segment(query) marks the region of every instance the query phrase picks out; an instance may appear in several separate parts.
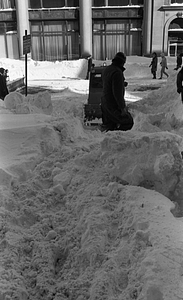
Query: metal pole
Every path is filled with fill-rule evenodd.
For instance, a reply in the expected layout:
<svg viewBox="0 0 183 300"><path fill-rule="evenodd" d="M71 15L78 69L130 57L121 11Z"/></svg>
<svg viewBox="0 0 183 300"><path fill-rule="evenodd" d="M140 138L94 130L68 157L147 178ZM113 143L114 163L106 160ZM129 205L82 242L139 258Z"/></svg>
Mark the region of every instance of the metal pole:
<svg viewBox="0 0 183 300"><path fill-rule="evenodd" d="M27 96L27 52L25 55L25 96ZM27 30L25 30L25 36L27 36Z"/></svg>

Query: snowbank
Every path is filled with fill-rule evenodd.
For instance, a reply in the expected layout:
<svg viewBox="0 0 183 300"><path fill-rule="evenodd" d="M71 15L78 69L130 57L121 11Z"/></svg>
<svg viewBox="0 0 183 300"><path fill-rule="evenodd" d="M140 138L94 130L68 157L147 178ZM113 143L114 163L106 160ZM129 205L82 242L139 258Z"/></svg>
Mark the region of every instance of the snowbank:
<svg viewBox="0 0 183 300"><path fill-rule="evenodd" d="M47 61L39 62L31 60L28 60L27 70L28 74L28 80L47 80L49 84L49 82L56 79L59 80L62 78L76 78L85 79L87 74L88 62L86 59L78 59L80 60L67 61L63 61L51 62ZM0 59L0 67L6 67L9 71L9 78L11 81L25 76L25 63L22 59L22 61L10 59Z"/></svg>

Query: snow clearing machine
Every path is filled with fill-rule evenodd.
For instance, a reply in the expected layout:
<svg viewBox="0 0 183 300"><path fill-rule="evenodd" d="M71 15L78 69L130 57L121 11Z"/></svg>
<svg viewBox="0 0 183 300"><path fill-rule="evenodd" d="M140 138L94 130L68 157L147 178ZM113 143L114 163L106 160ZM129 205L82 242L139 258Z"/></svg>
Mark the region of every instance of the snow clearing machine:
<svg viewBox="0 0 183 300"><path fill-rule="evenodd" d="M92 125L98 125L102 123L101 101L102 89L102 74L105 67L106 66L95 66L97 67L92 67L89 74L89 93L88 97L87 102L84 106L84 123L89 126Z"/></svg>

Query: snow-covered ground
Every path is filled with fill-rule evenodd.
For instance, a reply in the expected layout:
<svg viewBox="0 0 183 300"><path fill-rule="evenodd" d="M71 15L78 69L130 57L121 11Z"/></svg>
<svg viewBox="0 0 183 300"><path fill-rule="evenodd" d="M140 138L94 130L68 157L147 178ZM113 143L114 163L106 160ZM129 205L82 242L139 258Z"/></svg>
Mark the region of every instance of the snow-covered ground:
<svg viewBox="0 0 183 300"><path fill-rule="evenodd" d="M98 130L83 126L83 105L87 102L89 82L86 80L87 64L86 60L55 62L28 62L28 87L33 90L40 88L45 90L36 94L30 94L26 97L18 93L13 93L0 103L0 292L0 299L37 300L41 299L48 300L128 300L132 299L145 300L183 300L183 224L182 217L183 181L182 162L183 140L183 106L176 88L175 58L169 59L169 79L153 80L149 70L150 58L128 57L125 74L128 83L126 98L135 122L132 131L102 133ZM0 65L9 69L10 80L22 77L24 73L24 62L1 58Z"/></svg>

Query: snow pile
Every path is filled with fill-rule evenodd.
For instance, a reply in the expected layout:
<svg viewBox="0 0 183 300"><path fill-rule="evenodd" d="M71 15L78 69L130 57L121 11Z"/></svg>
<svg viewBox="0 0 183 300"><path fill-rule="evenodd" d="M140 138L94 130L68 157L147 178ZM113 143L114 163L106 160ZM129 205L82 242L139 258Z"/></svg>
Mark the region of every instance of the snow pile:
<svg viewBox="0 0 183 300"><path fill-rule="evenodd" d="M133 131L125 133L121 132L109 135L104 139L101 145L103 152L102 158L106 168L106 171L110 177L131 185L142 186L148 189L153 189L170 198L180 180L180 176L182 171L182 165L181 146L182 138L167 132L155 133L145 133Z"/></svg>
<svg viewBox="0 0 183 300"><path fill-rule="evenodd" d="M134 103L130 103L129 106L134 113L135 117L135 125L133 129L140 131L154 132L157 131L167 131L167 130L172 132L177 133L181 130L183 123L183 106L181 101L180 96L177 92L176 87L176 73L173 73L167 81L167 85L163 85L162 87L157 90L153 91L142 100Z"/></svg>
<svg viewBox="0 0 183 300"><path fill-rule="evenodd" d="M40 92L36 94L32 95L29 95L26 97L21 94L17 92L12 92L7 95L4 100L5 106L8 109L18 114L41 113L50 114L52 113L52 105L50 92L46 91L44 92Z"/></svg>
<svg viewBox="0 0 183 300"><path fill-rule="evenodd" d="M86 59L81 59L77 60L70 61L44 62L40 62L42 61L37 62L32 60L28 60L27 70L28 72L28 80L38 80L43 79L48 81L55 79L59 80L62 78L76 78L85 79L87 74L88 62ZM25 76L25 62L17 60L10 59L0 59L0 67L3 67L9 70L9 77L11 81Z"/></svg>

